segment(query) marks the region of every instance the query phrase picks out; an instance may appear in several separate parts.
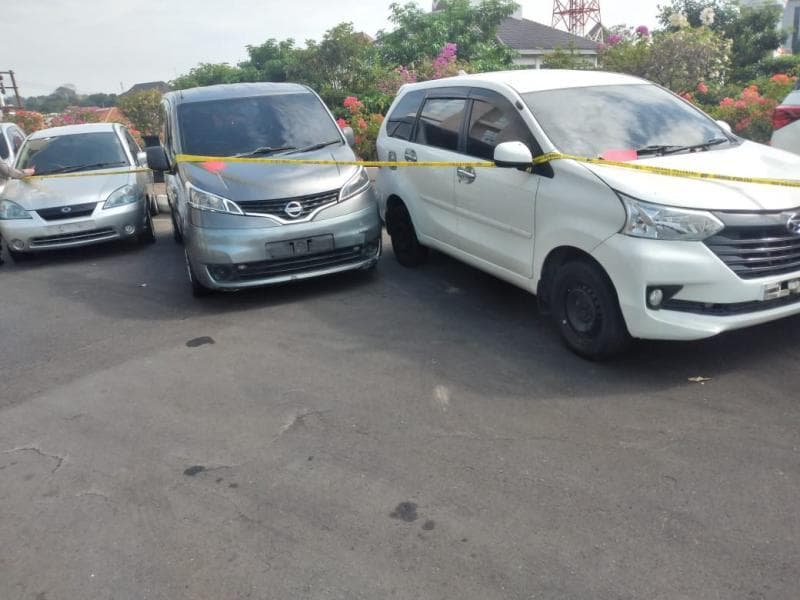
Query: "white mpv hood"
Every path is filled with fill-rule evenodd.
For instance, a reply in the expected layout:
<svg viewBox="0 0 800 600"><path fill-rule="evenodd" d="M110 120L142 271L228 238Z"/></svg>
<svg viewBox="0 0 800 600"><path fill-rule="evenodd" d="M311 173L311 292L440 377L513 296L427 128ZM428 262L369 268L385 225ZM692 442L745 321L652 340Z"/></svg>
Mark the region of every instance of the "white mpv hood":
<svg viewBox="0 0 800 600"><path fill-rule="evenodd" d="M615 190L645 201L679 207L713 210L742 211L781 211L800 207L800 189L759 184L747 184L719 181L700 180L652 174L616 167L587 164L588 168ZM649 158L638 160L632 164L734 176L800 180L800 156L750 142L745 142L739 146L692 153Z"/></svg>

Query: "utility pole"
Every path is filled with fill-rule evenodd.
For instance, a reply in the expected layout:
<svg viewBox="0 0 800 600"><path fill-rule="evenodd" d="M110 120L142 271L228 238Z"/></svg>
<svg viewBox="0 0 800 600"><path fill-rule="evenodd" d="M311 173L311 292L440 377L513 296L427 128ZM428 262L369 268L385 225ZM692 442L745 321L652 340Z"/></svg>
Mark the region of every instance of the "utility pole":
<svg viewBox="0 0 800 600"><path fill-rule="evenodd" d="M21 109L24 108L22 102L17 84L15 78L14 70L9 70L7 71L0 71L0 98L4 98L7 89L13 89L15 95L17 107ZM6 84L4 77L7 75L10 79L10 85ZM4 106L4 99L3 104Z"/></svg>

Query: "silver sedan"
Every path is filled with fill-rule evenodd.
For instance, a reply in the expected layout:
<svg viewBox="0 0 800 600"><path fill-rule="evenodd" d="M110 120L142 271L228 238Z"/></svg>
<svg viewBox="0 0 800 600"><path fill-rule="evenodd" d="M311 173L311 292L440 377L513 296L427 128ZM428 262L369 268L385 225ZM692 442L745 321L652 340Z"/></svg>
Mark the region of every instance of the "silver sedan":
<svg viewBox="0 0 800 600"><path fill-rule="evenodd" d="M41 130L29 136L21 148L16 164L17 168L34 168L37 178L9 181L0 198L0 234L5 241L12 258L19 259L32 252L81 246L121 239L128 239L151 244L155 239L147 195L153 174L146 170L146 158L126 128L118 124L86 124Z"/></svg>

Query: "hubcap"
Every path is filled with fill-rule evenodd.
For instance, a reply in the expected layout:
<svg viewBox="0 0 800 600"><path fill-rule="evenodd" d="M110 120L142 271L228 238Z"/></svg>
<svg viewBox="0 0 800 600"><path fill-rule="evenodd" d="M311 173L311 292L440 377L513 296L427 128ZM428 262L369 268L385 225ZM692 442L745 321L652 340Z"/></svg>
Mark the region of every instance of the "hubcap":
<svg viewBox="0 0 800 600"><path fill-rule="evenodd" d="M566 315L570 326L577 332L581 334L589 334L599 321L599 315L590 290L582 286L568 289L566 297Z"/></svg>

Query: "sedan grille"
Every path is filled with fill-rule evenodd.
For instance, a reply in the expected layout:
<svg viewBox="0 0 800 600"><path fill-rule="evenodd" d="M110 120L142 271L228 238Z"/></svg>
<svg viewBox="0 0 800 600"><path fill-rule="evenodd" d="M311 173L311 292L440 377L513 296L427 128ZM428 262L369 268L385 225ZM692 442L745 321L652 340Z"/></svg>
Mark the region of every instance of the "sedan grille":
<svg viewBox="0 0 800 600"><path fill-rule="evenodd" d="M36 211L43 219L48 221L69 219L88 216L92 214L97 204L98 203L89 203L85 204L58 207L54 207L42 209Z"/></svg>
<svg viewBox="0 0 800 600"><path fill-rule="evenodd" d="M237 203L246 214L268 215L287 220L295 221L307 218L320 208L337 203L340 194L338 190L317 194L292 198L252 201L241 201Z"/></svg>
<svg viewBox="0 0 800 600"><path fill-rule="evenodd" d="M705 244L737 275L743 279L752 279L792 273L800 271L800 235L790 233L785 225L755 226L739 226L727 227L721 233L706 240Z"/></svg>
<svg viewBox="0 0 800 600"><path fill-rule="evenodd" d="M39 248L51 246L57 246L99 241L111 240L117 237L116 231L112 228L102 228L93 230L69 233L33 238L29 241L32 248Z"/></svg>

